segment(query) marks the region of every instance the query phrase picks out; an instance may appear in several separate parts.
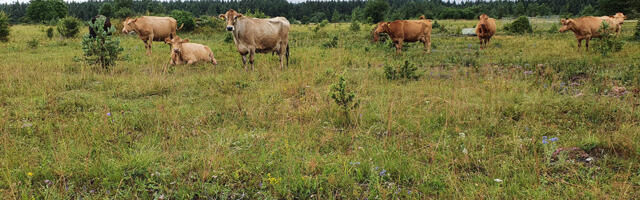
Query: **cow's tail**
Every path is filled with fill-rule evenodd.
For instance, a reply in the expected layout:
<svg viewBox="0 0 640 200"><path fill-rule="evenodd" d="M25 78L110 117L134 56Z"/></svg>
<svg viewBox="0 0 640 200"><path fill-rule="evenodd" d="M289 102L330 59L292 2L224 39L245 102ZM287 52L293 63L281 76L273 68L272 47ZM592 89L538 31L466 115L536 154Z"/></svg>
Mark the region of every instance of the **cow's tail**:
<svg viewBox="0 0 640 200"><path fill-rule="evenodd" d="M176 31L181 30L183 28L184 24L184 22L179 28L178 27Z"/></svg>
<svg viewBox="0 0 640 200"><path fill-rule="evenodd" d="M289 64L289 61L290 51L289 44L287 44L285 56L286 56L287 64L287 68Z"/></svg>

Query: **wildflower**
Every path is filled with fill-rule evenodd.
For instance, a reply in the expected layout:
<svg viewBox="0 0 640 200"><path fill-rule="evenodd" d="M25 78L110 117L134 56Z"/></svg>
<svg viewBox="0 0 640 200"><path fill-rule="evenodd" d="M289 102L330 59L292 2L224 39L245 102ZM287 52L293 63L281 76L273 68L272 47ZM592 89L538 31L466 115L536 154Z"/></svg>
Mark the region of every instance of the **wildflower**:
<svg viewBox="0 0 640 200"><path fill-rule="evenodd" d="M380 171L379 175L382 176L384 176L385 175L387 171L384 169L381 170L383 171Z"/></svg>
<svg viewBox="0 0 640 200"><path fill-rule="evenodd" d="M30 177L34 175L33 174L32 172L28 172L27 175L28 176Z"/></svg>
<svg viewBox="0 0 640 200"><path fill-rule="evenodd" d="M466 134L464 132L460 132L459 135L460 138L465 138L466 136Z"/></svg>
<svg viewBox="0 0 640 200"><path fill-rule="evenodd" d="M557 137L552 138L550 140L551 142L555 142L559 140Z"/></svg>
<svg viewBox="0 0 640 200"><path fill-rule="evenodd" d="M111 113L109 112L108 111L107 116L111 116Z"/></svg>
<svg viewBox="0 0 640 200"><path fill-rule="evenodd" d="M353 162L353 161L349 163L352 165L358 165L361 163L359 162Z"/></svg>
<svg viewBox="0 0 640 200"><path fill-rule="evenodd" d="M44 183L47 185L50 185L51 183L51 181L47 179L45 181L44 179Z"/></svg>
<svg viewBox="0 0 640 200"><path fill-rule="evenodd" d="M468 48L472 48L472 44L468 44Z"/></svg>
<svg viewBox="0 0 640 200"><path fill-rule="evenodd" d="M411 190L407 190L407 194L410 195L411 195L412 191L411 193Z"/></svg>
<svg viewBox="0 0 640 200"><path fill-rule="evenodd" d="M462 153L466 155L467 153L468 155L468 151L465 147L462 151Z"/></svg>
<svg viewBox="0 0 640 200"><path fill-rule="evenodd" d="M532 71L528 70L530 71L526 71L522 72L526 75L529 75L533 74L533 71Z"/></svg>
<svg viewBox="0 0 640 200"><path fill-rule="evenodd" d="M494 179L494 181L499 183L504 181L500 179Z"/></svg>
<svg viewBox="0 0 640 200"><path fill-rule="evenodd" d="M543 143L544 144L548 144L549 143L547 139L547 136L543 136L542 144Z"/></svg>

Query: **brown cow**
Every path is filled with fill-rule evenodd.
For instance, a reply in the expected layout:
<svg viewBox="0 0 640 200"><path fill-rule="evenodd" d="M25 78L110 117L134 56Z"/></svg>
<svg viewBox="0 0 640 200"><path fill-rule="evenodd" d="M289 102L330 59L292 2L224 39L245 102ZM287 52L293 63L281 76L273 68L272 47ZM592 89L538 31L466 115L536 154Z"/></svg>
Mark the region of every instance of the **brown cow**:
<svg viewBox="0 0 640 200"><path fill-rule="evenodd" d="M421 16L419 20L398 20L391 22L380 22L374 30L374 42L378 42L380 33L385 33L389 35L396 47L396 55L401 53L402 46L404 42L415 42L419 41L423 43L426 50L427 48L427 53L431 53L431 40L432 22L423 16Z"/></svg>
<svg viewBox="0 0 640 200"><path fill-rule="evenodd" d="M246 63L247 61L246 55L249 54L249 63L251 64L251 68L254 69L254 53L275 53L279 55L280 61L280 68L282 69L284 65L284 57L286 56L288 67L289 53L288 37L290 26L289 21L283 17L278 17L267 19L252 18L244 16L232 9L230 9L224 14L219 15L220 18L227 21L226 29L232 32L233 38L237 48L242 58L244 68L247 69Z"/></svg>
<svg viewBox="0 0 640 200"><path fill-rule="evenodd" d="M587 52L589 48L589 41L593 38L600 38L601 36L600 30L603 22L607 23L611 25L611 20L606 20L599 17L588 16L574 19L562 19L561 22L562 26L559 30L559 32L565 32L569 30L573 31L578 42L578 52L582 44L582 40L587 40L585 41ZM610 30L614 30L614 26L611 26Z"/></svg>
<svg viewBox="0 0 640 200"><path fill-rule="evenodd" d="M606 20L610 25L611 23L611 30L615 31L616 34L620 34L622 26L626 17L623 13L619 12L612 16L602 16L601 19Z"/></svg>
<svg viewBox="0 0 640 200"><path fill-rule="evenodd" d="M175 65L185 64L193 64L199 61L205 61L210 62L214 65L217 65L217 62L215 58L213 53L209 47L201 44L193 43L189 43L189 39L182 39L178 36L175 36L173 39L165 38L165 42L171 45L172 47L170 64Z"/></svg>
<svg viewBox="0 0 640 200"><path fill-rule="evenodd" d="M481 49L486 47L493 35L495 34L496 30L496 26L495 19L493 18L489 18L487 14L483 14L478 17L479 20L476 26L476 30L475 30L477 35L480 40Z"/></svg>
<svg viewBox="0 0 640 200"><path fill-rule="evenodd" d="M145 43L145 47L147 50L146 54L151 56L151 49L152 41L165 41L166 37L171 39L176 36L176 31L181 29L184 24L179 28L177 28L177 21L173 18L167 17L143 16L138 18L133 19L127 18L123 22L123 28L122 30L123 34L130 34L134 32L138 34L139 38Z"/></svg>

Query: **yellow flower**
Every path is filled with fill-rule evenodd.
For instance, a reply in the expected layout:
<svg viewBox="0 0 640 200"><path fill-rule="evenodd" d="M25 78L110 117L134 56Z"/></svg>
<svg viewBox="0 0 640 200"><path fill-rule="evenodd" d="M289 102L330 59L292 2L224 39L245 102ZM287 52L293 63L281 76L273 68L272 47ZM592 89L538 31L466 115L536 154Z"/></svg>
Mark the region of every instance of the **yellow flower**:
<svg viewBox="0 0 640 200"><path fill-rule="evenodd" d="M29 177L33 176L33 173L32 172L28 172L27 174Z"/></svg>

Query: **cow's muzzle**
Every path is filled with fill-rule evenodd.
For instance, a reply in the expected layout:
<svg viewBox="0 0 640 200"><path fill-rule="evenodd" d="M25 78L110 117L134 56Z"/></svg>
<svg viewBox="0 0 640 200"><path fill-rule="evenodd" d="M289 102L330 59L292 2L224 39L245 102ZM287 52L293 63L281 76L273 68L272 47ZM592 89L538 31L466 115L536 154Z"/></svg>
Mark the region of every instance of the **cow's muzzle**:
<svg viewBox="0 0 640 200"><path fill-rule="evenodd" d="M234 27L232 26L227 26L226 29L228 31L233 31L234 29Z"/></svg>

